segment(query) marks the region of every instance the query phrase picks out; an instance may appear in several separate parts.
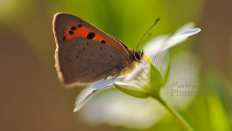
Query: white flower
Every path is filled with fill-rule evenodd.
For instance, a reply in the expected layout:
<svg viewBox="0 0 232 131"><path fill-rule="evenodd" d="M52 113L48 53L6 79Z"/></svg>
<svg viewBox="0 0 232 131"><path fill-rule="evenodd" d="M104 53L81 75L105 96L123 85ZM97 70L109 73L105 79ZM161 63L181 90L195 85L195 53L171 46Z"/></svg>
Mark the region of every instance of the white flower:
<svg viewBox="0 0 232 131"><path fill-rule="evenodd" d="M119 86L120 90L131 95L144 98L150 96L151 89L149 87L150 79L150 68L149 63L143 62L145 63L140 64L133 72L129 74L125 77L113 79L110 79L99 81L88 87L81 92L77 98L75 103L76 109L75 107L74 112L79 110L87 101L90 98L99 92L114 86L114 84ZM151 64L157 68L162 75L163 77L167 77L165 75L167 68L168 55L166 55L166 51L170 48L182 42L188 38L188 37L197 33L201 31L199 28L194 28L193 29L194 25L193 23L188 23L175 32L173 36L169 37L169 35L165 35L159 36L153 39L145 45L144 49L144 53L149 56L152 60L151 59Z"/></svg>
<svg viewBox="0 0 232 131"><path fill-rule="evenodd" d="M143 99L135 97L132 97L114 88L111 89L101 92L93 97L81 110L76 113L81 121L91 126L96 125L105 124L115 126L121 126L133 129L146 129L152 126L158 122L164 115L166 119L172 117L168 113L166 109L157 101L150 97ZM165 86L161 90L161 94L162 98L179 111L184 110L190 105L195 98L201 96L193 95L195 96L188 95L184 96L179 94L186 91L194 91L196 94L198 91L196 87L195 89L189 88L177 88L176 86L172 87L174 81L180 84L185 83L191 81L193 85L196 84L198 75L198 67L200 67L197 56L191 53L187 52L179 52L172 56L172 60L169 78ZM172 96L172 90L175 90L178 89L178 96L176 91Z"/></svg>
<svg viewBox="0 0 232 131"><path fill-rule="evenodd" d="M75 107L76 105L75 111L79 110L84 104L85 106L79 113L78 117L83 117L82 120L88 122L88 124L99 124L103 123L112 125L123 126L130 128L143 129L147 128L153 125L161 118L167 113L161 104L148 96L151 96L151 92L150 83L157 80L150 80L150 72L150 68L149 63L142 63L130 74L125 77L105 80L97 82L83 90L79 95L76 100ZM184 26L174 33L174 35L170 37L169 35L162 35L155 38L148 42L144 48L145 54L152 58L151 64L156 67L161 74L164 79L168 75L166 74L169 64L169 55L166 55L166 51L170 48L182 42L188 38L188 36L194 35L201 30L198 28L191 29L195 26L192 22ZM173 96L170 97L171 90L170 87L173 81L180 80L180 79L184 81L192 80L194 81L197 75L196 73L191 76L187 77L184 73L175 73L174 80L173 77L172 72L177 70L171 70L170 76L171 82L169 80L164 88L162 88L161 92L158 90L161 94L161 96L170 102L176 107L180 109L186 107L187 104L194 99L194 96L190 97L185 97ZM185 58L181 58L182 64L177 63L177 67L184 72L194 71L195 66L187 61L190 57L185 54ZM115 83L122 92L113 88ZM85 104L93 95L94 98L85 105ZM137 97L132 97L123 93L126 93ZM110 88L112 89L101 92L101 91ZM148 97L147 99L135 98L138 97L144 98ZM176 65L173 61L172 67ZM185 89L180 91L186 91ZM99 92L101 93L95 96Z"/></svg>
<svg viewBox="0 0 232 131"><path fill-rule="evenodd" d="M78 118L82 120L82 122L83 122L89 125L95 125L106 124L116 126L122 126L130 128L143 129L150 127L152 125L158 121L165 115L167 114L167 113L164 107L159 104L159 102L151 98L144 99L133 97L130 96L118 90L113 88L114 89L107 90L103 92L100 92L99 95L95 95L94 98L89 101L88 102L81 110L77 112Z"/></svg>

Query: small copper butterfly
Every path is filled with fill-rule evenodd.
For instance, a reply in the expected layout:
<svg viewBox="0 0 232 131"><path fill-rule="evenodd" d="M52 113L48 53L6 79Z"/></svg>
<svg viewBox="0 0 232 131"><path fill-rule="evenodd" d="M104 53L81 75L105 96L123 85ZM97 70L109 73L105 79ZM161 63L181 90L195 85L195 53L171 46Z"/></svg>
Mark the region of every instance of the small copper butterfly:
<svg viewBox="0 0 232 131"><path fill-rule="evenodd" d="M136 62L140 62L143 56L143 52L132 50L130 49L118 39L98 29L82 19L73 15L64 13L58 13L54 15L53 24L53 30L55 38L56 46L55 58L58 75L65 85L70 85L74 84L83 85L89 84L97 81L105 79L109 76L114 77L130 72L133 68Z"/></svg>

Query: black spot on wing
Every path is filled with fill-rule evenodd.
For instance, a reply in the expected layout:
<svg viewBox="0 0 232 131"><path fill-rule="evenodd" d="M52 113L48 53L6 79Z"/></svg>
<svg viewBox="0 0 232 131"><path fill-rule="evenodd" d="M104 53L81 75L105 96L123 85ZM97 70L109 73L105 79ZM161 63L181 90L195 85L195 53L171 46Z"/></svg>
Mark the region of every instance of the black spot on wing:
<svg viewBox="0 0 232 131"><path fill-rule="evenodd" d="M78 26L79 28L82 27L82 24L79 24Z"/></svg>
<svg viewBox="0 0 232 131"><path fill-rule="evenodd" d="M75 33L73 31L69 31L69 34L72 35Z"/></svg>
<svg viewBox="0 0 232 131"><path fill-rule="evenodd" d="M71 27L71 30L76 30L76 27Z"/></svg>
<svg viewBox="0 0 232 131"><path fill-rule="evenodd" d="M87 39L93 39L95 37L95 33L91 32L89 32L88 36L87 34Z"/></svg>
<svg viewBox="0 0 232 131"><path fill-rule="evenodd" d="M99 43L105 44L106 43L105 40L103 40Z"/></svg>

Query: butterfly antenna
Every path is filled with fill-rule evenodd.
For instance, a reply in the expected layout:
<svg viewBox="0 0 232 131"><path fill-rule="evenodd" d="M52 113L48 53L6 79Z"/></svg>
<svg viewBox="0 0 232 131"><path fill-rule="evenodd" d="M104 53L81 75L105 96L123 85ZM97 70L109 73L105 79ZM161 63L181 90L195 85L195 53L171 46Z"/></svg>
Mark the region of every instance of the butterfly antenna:
<svg viewBox="0 0 232 131"><path fill-rule="evenodd" d="M155 23L151 26L143 36L139 42L136 48L136 53L138 48L142 43L142 41L144 38L149 32L157 23L160 19L159 17L158 19L156 19Z"/></svg>

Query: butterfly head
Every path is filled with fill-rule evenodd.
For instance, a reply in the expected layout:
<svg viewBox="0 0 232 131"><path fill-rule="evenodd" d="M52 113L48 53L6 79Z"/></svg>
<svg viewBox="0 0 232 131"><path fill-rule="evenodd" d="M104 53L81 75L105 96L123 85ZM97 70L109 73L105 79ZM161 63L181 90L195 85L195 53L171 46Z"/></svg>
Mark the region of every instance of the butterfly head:
<svg viewBox="0 0 232 131"><path fill-rule="evenodd" d="M141 51L134 51L133 54L133 61L140 62L141 62L142 59L144 54L143 49L141 53Z"/></svg>

